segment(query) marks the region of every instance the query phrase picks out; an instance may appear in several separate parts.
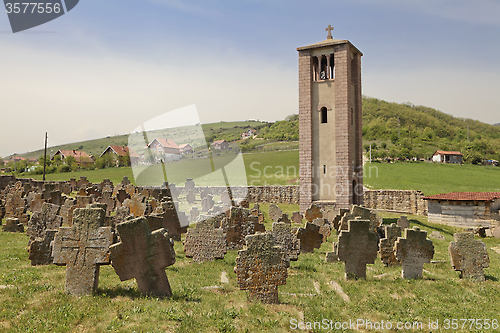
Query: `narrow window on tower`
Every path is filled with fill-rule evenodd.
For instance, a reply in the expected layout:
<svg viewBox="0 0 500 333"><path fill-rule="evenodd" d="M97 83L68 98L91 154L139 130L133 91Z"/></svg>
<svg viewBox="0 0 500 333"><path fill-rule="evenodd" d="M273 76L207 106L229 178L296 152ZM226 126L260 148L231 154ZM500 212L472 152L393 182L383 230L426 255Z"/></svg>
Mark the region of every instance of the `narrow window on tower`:
<svg viewBox="0 0 500 333"><path fill-rule="evenodd" d="M318 59L317 57L313 57L312 69L313 73L312 78L313 81L318 81L318 74L319 68Z"/></svg>
<svg viewBox="0 0 500 333"><path fill-rule="evenodd" d="M351 125L354 125L354 115L353 108L351 108Z"/></svg>
<svg viewBox="0 0 500 333"><path fill-rule="evenodd" d="M321 123L327 123L327 111L326 107L322 107L320 111Z"/></svg>
<svg viewBox="0 0 500 333"><path fill-rule="evenodd" d="M331 54L330 57L330 64L329 68L330 74L329 78L331 79L335 79L335 67L334 58L334 54Z"/></svg>
<svg viewBox="0 0 500 333"><path fill-rule="evenodd" d="M326 173L326 165L323 165L323 171L325 175Z"/></svg>
<svg viewBox="0 0 500 333"><path fill-rule="evenodd" d="M320 64L321 68L320 73L320 79L322 80L326 80L327 78L327 60L325 56L322 56L318 59L320 59Z"/></svg>

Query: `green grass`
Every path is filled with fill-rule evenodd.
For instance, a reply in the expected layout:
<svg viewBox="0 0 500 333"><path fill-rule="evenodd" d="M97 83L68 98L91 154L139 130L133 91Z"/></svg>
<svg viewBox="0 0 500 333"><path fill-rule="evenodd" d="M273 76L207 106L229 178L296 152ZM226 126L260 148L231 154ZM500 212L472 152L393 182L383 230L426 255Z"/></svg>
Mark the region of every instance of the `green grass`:
<svg viewBox="0 0 500 333"><path fill-rule="evenodd" d="M500 191L500 168L491 166L481 166L466 164L461 165L422 163L396 163L392 164L382 163L365 164L364 179L364 185L372 189L422 190L425 195L432 195L443 193L459 191L464 192Z"/></svg>
<svg viewBox="0 0 500 333"><path fill-rule="evenodd" d="M447 260L440 263L423 265L425 270L422 280L402 280L400 267L384 267L378 258L375 265L368 265L367 280L344 281L344 263L324 263L325 252L331 251L334 235L312 254L299 255L299 261L291 263L286 285L279 287L280 304L270 305L247 301L247 292L238 289L233 269L237 251L231 251L222 259L211 263L197 264L185 257L181 242L175 242L177 262L166 270L174 295L170 300L141 296L134 280L120 282L111 266L101 266L98 294L92 296L74 297L64 294L65 269L56 265L31 267L27 258L26 247L28 238L25 234L0 233L0 331L13 332L58 332L77 331L106 332L289 332L291 319L313 322L325 319L342 322L359 319L368 319L373 322L422 321L426 326L429 320L439 320L441 329L445 319L459 318L480 318L497 319L500 312L500 255L491 249L500 245L499 239L484 239L491 259L490 267L485 269L486 283L477 283L459 278L459 273L451 269L447 248L455 228L431 224L423 217L409 216L411 224L427 231L439 230L446 240L433 240L435 251L434 260ZM329 286L330 281L337 281L351 300L347 304ZM223 270L228 274L230 284L221 284L220 275ZM384 214L384 223L394 222L398 215ZM286 213L294 211L299 207L292 205L280 205ZM266 226L269 231L270 223L267 219ZM269 205L261 205L264 211ZM424 326L423 331L431 331Z"/></svg>

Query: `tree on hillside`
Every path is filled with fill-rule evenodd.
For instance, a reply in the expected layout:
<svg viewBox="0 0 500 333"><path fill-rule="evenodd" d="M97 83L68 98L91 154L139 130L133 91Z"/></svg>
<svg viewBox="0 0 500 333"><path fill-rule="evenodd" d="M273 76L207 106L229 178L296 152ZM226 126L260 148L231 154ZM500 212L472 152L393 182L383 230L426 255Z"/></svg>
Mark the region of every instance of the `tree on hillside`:
<svg viewBox="0 0 500 333"><path fill-rule="evenodd" d="M70 155L66 157L64 163L68 166L73 166L71 165L76 164L76 160L75 157Z"/></svg>

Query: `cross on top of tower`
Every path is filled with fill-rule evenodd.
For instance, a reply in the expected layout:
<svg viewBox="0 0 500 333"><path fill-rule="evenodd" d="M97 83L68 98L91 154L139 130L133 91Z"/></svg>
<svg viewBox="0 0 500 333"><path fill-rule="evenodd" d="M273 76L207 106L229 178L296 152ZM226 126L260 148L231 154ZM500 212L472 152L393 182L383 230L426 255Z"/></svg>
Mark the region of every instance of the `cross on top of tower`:
<svg viewBox="0 0 500 333"><path fill-rule="evenodd" d="M327 25L329 26L324 30L328 32L328 34L327 39L333 39L332 32L334 29L331 25Z"/></svg>

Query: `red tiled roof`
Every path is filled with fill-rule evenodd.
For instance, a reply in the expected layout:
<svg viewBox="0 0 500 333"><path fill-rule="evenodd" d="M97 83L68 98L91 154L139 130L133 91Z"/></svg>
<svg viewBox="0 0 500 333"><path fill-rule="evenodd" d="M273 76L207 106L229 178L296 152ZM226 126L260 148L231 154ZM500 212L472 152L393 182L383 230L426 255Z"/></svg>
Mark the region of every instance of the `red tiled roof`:
<svg viewBox="0 0 500 333"><path fill-rule="evenodd" d="M211 144L220 144L226 141L227 140L218 140L216 141L215 141Z"/></svg>
<svg viewBox="0 0 500 333"><path fill-rule="evenodd" d="M461 152L457 151L439 151L439 150L435 152L433 156L438 155L456 155L463 156L463 154Z"/></svg>
<svg viewBox="0 0 500 333"><path fill-rule="evenodd" d="M114 151L120 156L124 156L128 154L131 157L139 157L139 155L131 148L127 146L121 146L111 145L107 148L110 148Z"/></svg>
<svg viewBox="0 0 500 333"><path fill-rule="evenodd" d="M53 155L55 156L58 154L60 154L65 158L69 156L73 156L77 162L81 162L82 160L87 161L91 161L91 160L90 156L86 153L82 151L70 150L60 150Z"/></svg>
<svg viewBox="0 0 500 333"><path fill-rule="evenodd" d="M166 147L170 148L179 149L179 147L173 140L163 139L156 138L147 146L149 147L155 140L159 142L162 147Z"/></svg>
<svg viewBox="0 0 500 333"><path fill-rule="evenodd" d="M460 201L491 201L500 198L500 192L453 192L451 193L439 194L437 195L424 197L423 199L428 200L437 200Z"/></svg>
<svg viewBox="0 0 500 333"><path fill-rule="evenodd" d="M189 146L190 147L192 147L188 144L183 144L179 145L179 148L182 149Z"/></svg>

